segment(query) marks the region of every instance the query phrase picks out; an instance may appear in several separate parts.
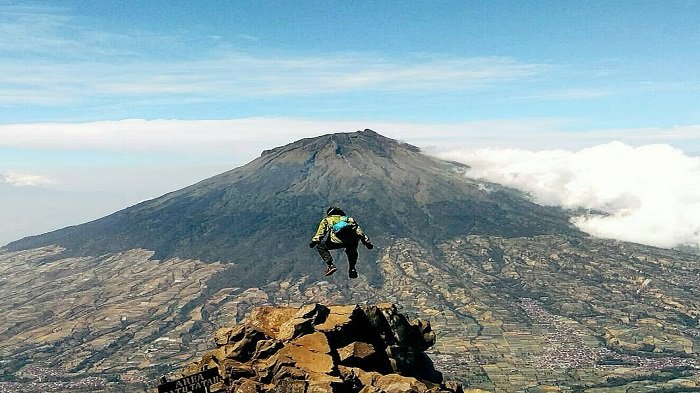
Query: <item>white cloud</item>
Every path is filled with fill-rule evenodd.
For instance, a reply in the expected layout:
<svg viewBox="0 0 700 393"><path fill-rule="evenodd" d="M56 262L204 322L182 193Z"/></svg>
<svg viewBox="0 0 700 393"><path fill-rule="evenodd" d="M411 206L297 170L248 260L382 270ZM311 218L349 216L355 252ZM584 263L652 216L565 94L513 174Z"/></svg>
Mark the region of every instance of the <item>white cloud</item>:
<svg viewBox="0 0 700 393"><path fill-rule="evenodd" d="M0 147L20 149L39 149L81 151L142 152L168 152L180 154L223 153L235 153L245 158L253 157L262 150L288 143L301 138L336 132L348 132L369 128L386 136L409 142L430 151L438 151L461 146L472 148L491 147L547 148L578 149L608 142L613 138L632 145L666 143L689 152L700 152L700 125L692 125L663 128L648 128L576 131L566 131L567 123L560 119L531 119L491 120L456 123L417 123L362 120L313 120L298 118L268 117L252 117L226 120L151 120L135 119L78 123L36 123L0 125Z"/></svg>
<svg viewBox="0 0 700 393"><path fill-rule="evenodd" d="M69 103L94 103L96 99L168 99L173 103L212 101L284 95L302 95L365 91L459 91L479 88L495 83L527 79L542 73L552 66L536 63L525 63L509 57L448 57L406 56L391 58L379 53L332 53L320 55L284 56L274 53L265 55L248 53L231 49L232 45L217 37L197 37L173 34L168 36L146 31L105 31L96 20L71 15L69 8L40 6L0 6L0 37L0 105L59 105ZM212 41L211 45L201 46L201 38ZM256 39L246 35L247 40Z"/></svg>
<svg viewBox="0 0 700 393"><path fill-rule="evenodd" d="M276 58L257 57L241 53L203 55L203 60L182 60L156 61L140 59L115 62L109 59L85 61L28 62L21 58L6 58L0 66L0 104L12 105L31 103L45 105L84 101L98 97L107 98L170 97L173 102L230 99L287 95L300 95L366 91L459 91L476 89L495 83L524 79L541 73L548 67L538 64L526 64L510 58L420 59L401 60L380 58L376 55L360 54L332 54L324 57Z"/></svg>
<svg viewBox="0 0 700 393"><path fill-rule="evenodd" d="M539 101L550 101L573 100L582 100L595 99L609 96L615 94L615 92L608 88L600 88L596 89L592 88L581 88L577 89L571 89L561 90L545 91L534 94L526 95L519 97L513 97L516 99L526 101L530 101L534 100Z"/></svg>
<svg viewBox="0 0 700 393"><path fill-rule="evenodd" d="M506 149L480 149L453 151L440 154L445 158L461 161L471 166L467 176L486 179L522 190L532 195L539 203L570 208L583 208L607 213L582 215L573 220L580 229L596 236L636 242L669 248L680 244L700 245L700 158L690 156L666 144L647 145L635 147L617 141L577 151L557 150L537 151Z"/></svg>
<svg viewBox="0 0 700 393"><path fill-rule="evenodd" d="M41 175L22 173L8 172L4 174L0 174L0 182L19 187L32 186L39 186L50 185L55 183L55 181L46 177Z"/></svg>

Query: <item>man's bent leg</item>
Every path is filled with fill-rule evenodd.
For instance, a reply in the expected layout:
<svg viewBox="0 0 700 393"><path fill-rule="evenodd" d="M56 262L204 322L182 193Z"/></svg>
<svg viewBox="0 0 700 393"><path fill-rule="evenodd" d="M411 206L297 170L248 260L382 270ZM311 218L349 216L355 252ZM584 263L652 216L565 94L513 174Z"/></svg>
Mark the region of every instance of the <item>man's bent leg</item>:
<svg viewBox="0 0 700 393"><path fill-rule="evenodd" d="M316 248L322 259L329 266L333 264L333 259L331 254L329 250L328 244L326 242L322 241L322 242L318 244Z"/></svg>
<svg viewBox="0 0 700 393"><path fill-rule="evenodd" d="M332 275L338 269L334 266L332 256L329 250L341 248L345 246L341 244L336 244L329 241L325 241L320 243L317 247L317 249L321 257L327 265L327 268L324 274L327 276Z"/></svg>
<svg viewBox="0 0 700 393"><path fill-rule="evenodd" d="M334 250L344 248L347 246L344 244L337 244L328 240L326 241L321 241L316 248L319 253L324 261L328 264L333 264L333 259L330 250Z"/></svg>
<svg viewBox="0 0 700 393"><path fill-rule="evenodd" d="M357 262L358 258L358 250L357 252L358 244L356 243L352 244L350 244L346 245L345 252L348 258L349 266L349 270L355 270L355 266Z"/></svg>

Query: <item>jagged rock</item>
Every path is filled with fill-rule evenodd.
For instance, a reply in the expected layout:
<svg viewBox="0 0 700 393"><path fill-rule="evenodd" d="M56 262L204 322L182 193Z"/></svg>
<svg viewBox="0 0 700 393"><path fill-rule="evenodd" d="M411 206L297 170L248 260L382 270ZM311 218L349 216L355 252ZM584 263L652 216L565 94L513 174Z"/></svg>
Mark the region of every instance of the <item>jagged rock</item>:
<svg viewBox="0 0 700 393"><path fill-rule="evenodd" d="M264 390L263 384L253 380L246 378L240 378L234 382L231 388L231 392L238 393L254 393L263 392Z"/></svg>
<svg viewBox="0 0 700 393"><path fill-rule="evenodd" d="M361 386L373 386L375 383L383 374L379 373L375 371L365 371L358 367L351 367L339 366L339 370L344 379L345 380L352 381L357 383Z"/></svg>
<svg viewBox="0 0 700 393"><path fill-rule="evenodd" d="M245 333L245 327L242 325L237 325L233 327L227 327L219 329L215 332L214 340L217 345L223 345L239 340L241 336Z"/></svg>
<svg viewBox="0 0 700 393"><path fill-rule="evenodd" d="M333 359L330 355L313 351L303 347L291 344L293 345L287 345L280 350L275 356L278 356L282 362L290 362L299 368L309 372L314 372L328 374L332 372L335 366L334 365Z"/></svg>
<svg viewBox="0 0 700 393"><path fill-rule="evenodd" d="M256 375L255 371L251 365L244 363L242 363L232 359L224 359L220 364L221 367L220 372L223 372L224 376L234 379L243 378L247 378L252 377Z"/></svg>
<svg viewBox="0 0 700 393"><path fill-rule="evenodd" d="M307 382L303 380L292 380L286 379L288 380L282 380L277 384L275 385L274 392L295 393L305 393L307 386Z"/></svg>
<svg viewBox="0 0 700 393"><path fill-rule="evenodd" d="M279 350L283 346L279 341L271 340L261 340L256 343L256 349L253 358L258 359L264 358L268 358Z"/></svg>
<svg viewBox="0 0 700 393"><path fill-rule="evenodd" d="M304 381L306 377L306 372L298 368L289 366L282 366L277 372L272 379L272 382L279 386L281 381L292 379L295 380L300 380Z"/></svg>
<svg viewBox="0 0 700 393"><path fill-rule="evenodd" d="M336 330L347 330L353 321L353 316L357 317L355 313L360 311L359 306L353 306L348 305L344 306L331 306L328 314L324 322L321 323L316 326L316 330L323 332L328 332Z"/></svg>
<svg viewBox="0 0 700 393"><path fill-rule="evenodd" d="M389 374L379 378L375 383L375 386L386 393L397 393L410 392L423 393L427 391L428 387L423 383L412 377L407 377L396 374Z"/></svg>
<svg viewBox="0 0 700 393"><path fill-rule="evenodd" d="M345 364L355 363L359 361L365 361L371 357L376 355L376 351L374 347L370 344L362 342L354 342L342 348L338 349L338 354L341 362Z"/></svg>
<svg viewBox="0 0 700 393"><path fill-rule="evenodd" d="M314 324L321 319L326 319L323 315L328 313L328 308L318 304L304 306L298 309L287 307L272 307L266 306L255 309L249 318L252 327L279 341L289 340L300 335L312 332Z"/></svg>
<svg viewBox="0 0 700 393"><path fill-rule="evenodd" d="M321 332L316 332L311 334L299 337L291 341L291 344L305 348L311 351L320 353L325 354L329 354L331 351L328 340L326 335Z"/></svg>
<svg viewBox="0 0 700 393"><path fill-rule="evenodd" d="M423 351L435 343L435 335L427 322L410 320L391 303L371 306L328 306L312 304L299 308L266 306L255 309L241 325L217 330L214 340L218 347L201 356L201 361L187 367L183 374L187 375L211 367L218 367L227 391L244 393L267 392L315 393L320 392L383 392L387 393L410 392L459 392L462 388L457 384L442 384L442 375L435 369L431 360Z"/></svg>
<svg viewBox="0 0 700 393"><path fill-rule="evenodd" d="M376 328L390 345L396 344L409 347L414 351L421 352L431 347L435 342L435 335L432 331L429 322L417 321L410 322L404 315L399 313L395 305L391 304L378 304L380 305L368 307L368 317L372 326Z"/></svg>

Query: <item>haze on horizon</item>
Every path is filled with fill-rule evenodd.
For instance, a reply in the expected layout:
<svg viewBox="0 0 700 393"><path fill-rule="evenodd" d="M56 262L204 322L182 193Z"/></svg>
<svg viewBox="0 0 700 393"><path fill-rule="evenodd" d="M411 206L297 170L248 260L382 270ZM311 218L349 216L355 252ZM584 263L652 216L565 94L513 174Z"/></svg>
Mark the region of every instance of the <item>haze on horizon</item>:
<svg viewBox="0 0 700 393"><path fill-rule="evenodd" d="M522 189L540 203L608 212L608 216L582 216L576 224L595 235L662 246L700 243L700 24L700 2L692 0L566 3L543 0L511 5L507 2L417 1L405 6L387 2L219 2L215 3L112 1L0 1L0 222L0 243L88 221L246 163L265 150L305 137L370 128L384 135L414 144L434 155L463 161L472 166L471 175Z"/></svg>

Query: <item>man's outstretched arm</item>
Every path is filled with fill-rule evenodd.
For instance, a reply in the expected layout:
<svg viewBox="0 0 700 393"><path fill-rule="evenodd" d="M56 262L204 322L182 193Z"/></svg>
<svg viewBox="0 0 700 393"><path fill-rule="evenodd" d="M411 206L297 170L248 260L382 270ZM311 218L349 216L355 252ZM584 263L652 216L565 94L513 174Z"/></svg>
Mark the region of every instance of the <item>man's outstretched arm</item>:
<svg viewBox="0 0 700 393"><path fill-rule="evenodd" d="M314 247L321 242L322 239L325 238L326 234L328 230L328 225L325 219L323 219L319 224L318 228L315 234L312 238L310 244L309 242L309 246L313 248Z"/></svg>
<svg viewBox="0 0 700 393"><path fill-rule="evenodd" d="M373 248L373 244L372 244L370 239L364 232L360 226L355 221L356 227L355 231L360 240L367 248L371 250Z"/></svg>

